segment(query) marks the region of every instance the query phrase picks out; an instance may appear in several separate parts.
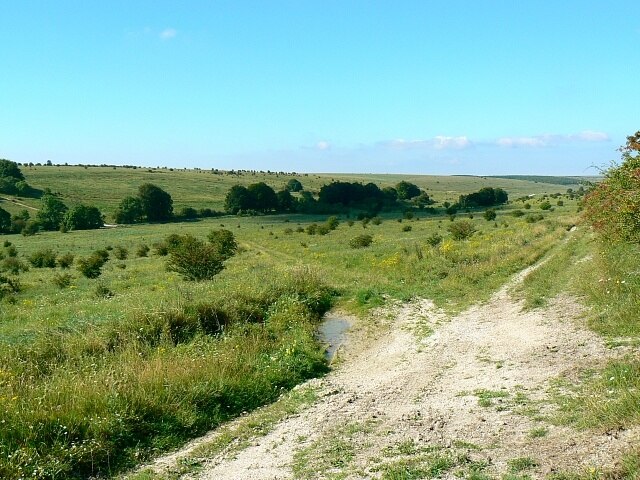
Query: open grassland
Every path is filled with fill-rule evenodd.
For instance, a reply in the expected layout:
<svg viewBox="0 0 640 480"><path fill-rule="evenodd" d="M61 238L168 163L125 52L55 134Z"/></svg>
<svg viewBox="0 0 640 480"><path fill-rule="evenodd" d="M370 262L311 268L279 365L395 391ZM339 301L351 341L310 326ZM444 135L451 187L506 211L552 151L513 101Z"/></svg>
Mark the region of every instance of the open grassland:
<svg viewBox="0 0 640 480"><path fill-rule="evenodd" d="M245 185L263 181L278 191L292 178L298 178L307 190L318 191L321 186L332 181L350 181L373 182L381 187L394 186L402 180L414 183L426 191L439 202L447 201L454 203L461 194L476 191L483 187L499 187L509 192L511 199L532 194L538 195L563 192L568 188L577 189L576 185L564 185L513 179L467 176L387 175L357 174L301 174L295 175L257 172L236 174L222 173L215 174L207 170L178 170L147 168L52 166L21 167L29 185L41 190L48 188L62 195L62 200L69 205L83 203L97 206L107 216L107 222L118 204L124 197L135 194L139 185L149 182L157 185L171 194L176 212L184 207L223 210L225 194L234 184ZM24 208L9 201L2 201L0 206L13 214ZM20 198L16 201L38 208L39 200Z"/></svg>
<svg viewBox="0 0 640 480"><path fill-rule="evenodd" d="M186 223L152 224L65 233L49 232L30 237L7 235L2 239L12 243L3 250L17 249L17 259L24 263L34 253L50 247L58 255L71 254L80 259L101 248L111 253L99 279L86 279L74 268L31 268L18 276L21 292L6 295L0 306L0 395L3 423L0 429L0 475L4 478L83 478L92 474L114 472L177 444L240 413L269 402L304 379L321 374L326 368L321 349L312 335L319 316L335 302L354 312L383 304L386 300L426 296L448 310L458 310L473 302L485 299L513 273L535 262L564 237L576 214L576 201L564 197L564 205L545 211L539 210L539 200L530 200L532 210L545 216L532 223L512 212L523 208L524 201L499 209L497 219L487 222L480 211L458 214L456 218L423 212L410 219L390 211L367 223L342 216L338 228L323 236L305 233L310 224L324 222L327 217L293 215L250 217L223 217ZM235 234L241 250L212 282L187 282L165 268L166 259L153 246L171 233L190 234L202 239L213 229L225 227ZM466 219L477 231L469 240L454 240L447 227ZM364 234L372 235L373 243L367 248L349 248L352 238ZM199 190L189 181L174 183L171 192L179 203L179 192ZM186 176L212 178L210 173L185 172ZM139 177L119 180L134 189ZM146 257L138 255L141 246L151 247ZM446 187L451 191L466 193L460 185Z"/></svg>

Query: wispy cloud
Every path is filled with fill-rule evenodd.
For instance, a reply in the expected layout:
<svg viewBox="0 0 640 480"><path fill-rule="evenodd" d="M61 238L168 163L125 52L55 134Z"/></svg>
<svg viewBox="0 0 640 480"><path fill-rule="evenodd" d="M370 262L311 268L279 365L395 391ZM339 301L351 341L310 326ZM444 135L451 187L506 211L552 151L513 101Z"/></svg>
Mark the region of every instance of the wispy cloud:
<svg viewBox="0 0 640 480"><path fill-rule="evenodd" d="M390 141L380 142L380 145L390 148L402 150L413 149L428 149L445 150L452 149L456 150L465 149L471 147L472 143L467 136L443 136L439 135L430 139L418 140L413 140L397 139Z"/></svg>
<svg viewBox="0 0 640 480"><path fill-rule="evenodd" d="M172 28L167 28L160 32L159 37L163 40L168 40L172 39L176 37L178 33L176 29Z"/></svg>
<svg viewBox="0 0 640 480"><path fill-rule="evenodd" d="M609 135L603 132L587 130L579 133L566 135L562 134L549 134L533 136L505 137L498 138L495 142L496 145L503 147L510 147L514 148L521 147L531 147L535 148L540 147L555 146L566 143L587 142L606 142L610 140Z"/></svg>
<svg viewBox="0 0 640 480"><path fill-rule="evenodd" d="M331 144L327 141L325 141L324 140L316 143L316 149L322 151L327 150L331 148Z"/></svg>

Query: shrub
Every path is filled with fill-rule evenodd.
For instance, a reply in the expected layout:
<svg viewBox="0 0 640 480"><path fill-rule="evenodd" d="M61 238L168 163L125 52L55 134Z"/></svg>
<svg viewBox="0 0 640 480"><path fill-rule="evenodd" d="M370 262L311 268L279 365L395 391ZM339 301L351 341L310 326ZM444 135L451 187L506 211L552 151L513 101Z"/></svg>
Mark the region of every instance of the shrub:
<svg viewBox="0 0 640 480"><path fill-rule="evenodd" d="M148 253L150 249L146 244L142 244L140 245L139 245L136 251L136 255L139 257L147 257Z"/></svg>
<svg viewBox="0 0 640 480"><path fill-rule="evenodd" d="M51 249L47 248L45 249L39 250L33 253L28 257L28 261L36 268L56 268L56 260L57 254Z"/></svg>
<svg viewBox="0 0 640 480"><path fill-rule="evenodd" d="M164 256L168 255L169 251L169 245L164 241L160 241L162 242L156 242L152 245L155 251L155 254L159 256Z"/></svg>
<svg viewBox="0 0 640 480"><path fill-rule="evenodd" d="M220 229L218 230L212 230L207 237L210 243L217 248L219 253L224 259L229 258L237 252L238 246L234 236L231 231L224 229Z"/></svg>
<svg viewBox="0 0 640 480"><path fill-rule="evenodd" d="M207 244L190 235L185 235L178 246L170 250L170 255L167 265L168 270L177 272L188 280L204 280L211 279L224 268L223 263L228 257L222 254L217 245L211 244Z"/></svg>
<svg viewBox="0 0 640 480"><path fill-rule="evenodd" d="M382 222L383 221L379 218L381 217L374 217L371 223L376 226L381 224Z"/></svg>
<svg viewBox="0 0 640 480"><path fill-rule="evenodd" d="M564 204L563 200L558 200L557 202L557 206L564 206Z"/></svg>
<svg viewBox="0 0 640 480"><path fill-rule="evenodd" d="M120 246L116 246L114 249L114 255L116 259L121 260L126 260L128 256L128 250L126 247Z"/></svg>
<svg viewBox="0 0 640 480"><path fill-rule="evenodd" d="M552 206L550 202L549 201L545 201L540 204L540 209L543 210L550 210Z"/></svg>
<svg viewBox="0 0 640 480"><path fill-rule="evenodd" d="M411 211L405 211L403 215L404 218L408 220L410 220L414 218L414 213Z"/></svg>
<svg viewBox="0 0 640 480"><path fill-rule="evenodd" d="M515 217L520 217L524 216L524 212L523 211L518 209L511 212L511 215Z"/></svg>
<svg viewBox="0 0 640 480"><path fill-rule="evenodd" d="M412 230L412 226L410 225L405 225L402 227L402 231L404 232L408 232Z"/></svg>
<svg viewBox="0 0 640 480"><path fill-rule="evenodd" d="M497 215L496 211L493 209L488 209L484 212L483 217L488 221L492 221L496 219Z"/></svg>
<svg viewBox="0 0 640 480"><path fill-rule="evenodd" d="M53 279L53 283L61 289L66 288L71 285L72 279L73 281L73 276L68 273L60 273L62 274L58 274L54 275Z"/></svg>
<svg viewBox="0 0 640 480"><path fill-rule="evenodd" d="M475 233L476 229L473 223L467 220L461 220L450 224L447 229L455 240L462 240L466 239L470 237Z"/></svg>
<svg viewBox="0 0 640 480"><path fill-rule="evenodd" d="M531 209L531 204L529 203L525 203L524 206L524 208L528 210L529 209Z"/></svg>
<svg viewBox="0 0 640 480"><path fill-rule="evenodd" d="M318 225L315 223L308 225L306 229L306 233L310 235L315 235L317 232Z"/></svg>
<svg viewBox="0 0 640 480"><path fill-rule="evenodd" d="M40 228L40 224L37 221L33 220L28 220L24 225L21 230L21 234L24 236L32 236L39 232Z"/></svg>
<svg viewBox="0 0 640 480"><path fill-rule="evenodd" d="M10 244L10 245L6 247L5 252L8 257L17 257L18 252L16 247L15 246Z"/></svg>
<svg viewBox="0 0 640 480"><path fill-rule="evenodd" d="M105 284L101 283L99 283L96 287L94 293L97 298L110 298L114 296L114 294Z"/></svg>
<svg viewBox="0 0 640 480"><path fill-rule="evenodd" d="M57 258L57 262L59 267L63 269L67 269L70 268L73 263L74 259L74 255L70 253L67 253Z"/></svg>
<svg viewBox="0 0 640 480"><path fill-rule="evenodd" d="M370 246L373 240L372 236L367 234L363 234L352 238L349 242L350 248L364 248Z"/></svg>
<svg viewBox="0 0 640 480"><path fill-rule="evenodd" d="M0 265L0 271L7 271L15 275L19 274L20 272L24 272L29 270L28 265L20 260L16 257L8 257L4 259Z"/></svg>
<svg viewBox="0 0 640 480"><path fill-rule="evenodd" d="M92 279L99 277L102 274L101 269L108 259L99 251L97 251L88 257L79 259L77 263L78 264L77 269L86 277Z"/></svg>
<svg viewBox="0 0 640 480"><path fill-rule="evenodd" d="M528 223L534 223L536 222L544 219L544 216L541 214L530 214L525 217L525 221Z"/></svg>
<svg viewBox="0 0 640 480"><path fill-rule="evenodd" d="M427 244L428 244L433 247L436 247L442 242L443 238L441 235L436 232L432 234L426 239Z"/></svg>
<svg viewBox="0 0 640 480"><path fill-rule="evenodd" d="M332 216L327 219L325 223L326 227L330 230L335 230L339 225L339 221L337 217L336 216Z"/></svg>
<svg viewBox="0 0 640 480"><path fill-rule="evenodd" d="M4 298L15 293L19 293L21 290L21 286L18 280L14 278L8 277L0 274L0 299Z"/></svg>

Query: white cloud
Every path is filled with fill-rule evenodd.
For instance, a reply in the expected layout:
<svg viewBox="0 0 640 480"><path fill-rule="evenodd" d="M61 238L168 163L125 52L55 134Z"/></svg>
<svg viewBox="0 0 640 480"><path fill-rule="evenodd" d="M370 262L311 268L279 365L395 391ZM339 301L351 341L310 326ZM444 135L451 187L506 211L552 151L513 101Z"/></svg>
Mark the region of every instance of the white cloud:
<svg viewBox="0 0 640 480"><path fill-rule="evenodd" d="M390 148L403 150L410 149L417 149L421 148L442 150L449 149L453 149L458 150L468 148L472 146L472 142L465 136L436 136L431 139L421 140L413 140L397 139L387 142L381 142L382 145Z"/></svg>
<svg viewBox="0 0 640 480"><path fill-rule="evenodd" d="M176 37L178 32L173 28L167 28L160 32L159 37L163 40L169 40Z"/></svg>
<svg viewBox="0 0 640 480"><path fill-rule="evenodd" d="M567 143L586 142L605 142L611 139L605 132L593 131L588 130L575 134L547 134L534 136L512 137L501 137L494 142L499 146L504 147L541 147L554 146Z"/></svg>
<svg viewBox="0 0 640 480"><path fill-rule="evenodd" d="M326 141L318 141L315 148L322 151L330 149L331 147L330 143Z"/></svg>
<svg viewBox="0 0 640 480"><path fill-rule="evenodd" d="M434 147L437 149L461 149L468 148L471 144L470 140L465 136L452 137L450 136L436 136L434 139Z"/></svg>

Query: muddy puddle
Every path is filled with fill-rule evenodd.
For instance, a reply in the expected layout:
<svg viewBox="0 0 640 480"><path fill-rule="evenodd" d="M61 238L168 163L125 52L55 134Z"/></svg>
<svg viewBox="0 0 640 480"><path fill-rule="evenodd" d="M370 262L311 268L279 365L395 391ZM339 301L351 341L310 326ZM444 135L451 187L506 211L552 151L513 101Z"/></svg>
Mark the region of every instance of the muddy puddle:
<svg viewBox="0 0 640 480"><path fill-rule="evenodd" d="M326 345L325 358L330 362L333 360L339 348L346 340L348 331L352 324L351 321L336 314L332 313L327 313L318 328L317 337L319 341Z"/></svg>

